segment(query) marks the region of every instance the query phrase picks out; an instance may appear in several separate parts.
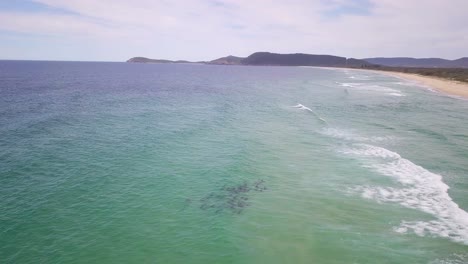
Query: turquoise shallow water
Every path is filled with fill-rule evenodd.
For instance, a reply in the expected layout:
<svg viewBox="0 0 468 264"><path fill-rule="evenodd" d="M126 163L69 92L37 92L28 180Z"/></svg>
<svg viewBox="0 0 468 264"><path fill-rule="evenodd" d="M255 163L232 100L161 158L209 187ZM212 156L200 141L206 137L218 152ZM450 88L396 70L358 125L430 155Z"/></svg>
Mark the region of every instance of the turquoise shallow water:
<svg viewBox="0 0 468 264"><path fill-rule="evenodd" d="M437 94L410 82L368 72L300 67L231 67L200 65L157 65L114 63L29 62L0 62L0 263L468 263L468 101Z"/></svg>

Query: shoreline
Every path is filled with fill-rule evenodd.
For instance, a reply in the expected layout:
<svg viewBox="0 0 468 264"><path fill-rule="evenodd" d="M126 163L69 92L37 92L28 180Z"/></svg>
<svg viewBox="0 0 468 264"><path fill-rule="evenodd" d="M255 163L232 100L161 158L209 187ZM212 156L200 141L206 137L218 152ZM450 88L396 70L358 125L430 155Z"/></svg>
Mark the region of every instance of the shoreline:
<svg viewBox="0 0 468 264"><path fill-rule="evenodd" d="M435 77L426 76L415 74L398 72L386 71L375 70L357 69L359 70L368 71L381 74L398 78L406 80L413 81L419 84L427 87L441 93L449 96L453 96L465 99L468 99L468 83L463 83Z"/></svg>

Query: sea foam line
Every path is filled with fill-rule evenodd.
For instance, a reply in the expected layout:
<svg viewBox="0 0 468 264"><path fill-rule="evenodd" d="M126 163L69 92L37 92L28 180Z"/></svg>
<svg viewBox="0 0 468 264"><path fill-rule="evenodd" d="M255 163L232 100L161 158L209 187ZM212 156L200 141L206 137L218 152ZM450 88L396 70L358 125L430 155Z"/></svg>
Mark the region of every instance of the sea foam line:
<svg viewBox="0 0 468 264"><path fill-rule="evenodd" d="M337 82L335 82L340 86L349 88L354 91L367 92L379 93L383 93L384 95L397 96L401 97L402 96L407 96L404 94L399 90L379 85L354 82L351 83L347 82L344 83Z"/></svg>
<svg viewBox="0 0 468 264"><path fill-rule="evenodd" d="M378 142L391 141L395 140L395 137L391 136L362 136L351 130L347 130L335 128L328 127L319 132L324 135L339 139L352 142L354 141L363 142Z"/></svg>
<svg viewBox="0 0 468 264"><path fill-rule="evenodd" d="M436 217L431 221L402 221L399 227L394 228L395 232L406 233L411 230L419 236L430 235L448 238L454 241L468 245L468 213L459 207L448 194L449 187L443 181L442 176L431 172L422 167L415 164L408 160L401 157L398 153L376 146L365 144L355 144L353 148L345 149L344 153L369 159L371 163L365 166L394 179L404 187L402 188L366 186L360 186L353 189L360 192L363 197L381 202L388 202L397 203L405 207L422 211Z"/></svg>

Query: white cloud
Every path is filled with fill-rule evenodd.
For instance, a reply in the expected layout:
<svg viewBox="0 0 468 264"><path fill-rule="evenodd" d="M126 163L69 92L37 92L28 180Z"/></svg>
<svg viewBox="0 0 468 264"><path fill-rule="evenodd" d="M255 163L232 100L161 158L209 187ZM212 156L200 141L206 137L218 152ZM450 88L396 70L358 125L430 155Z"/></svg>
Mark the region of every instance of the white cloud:
<svg viewBox="0 0 468 264"><path fill-rule="evenodd" d="M85 41L88 45L87 54L93 45L114 47L107 50L100 48L96 60L104 59L123 60L130 56L139 55L161 58L203 60L231 54L245 56L254 51L265 50L276 52L298 52L332 54L353 57L388 56L445 57L452 58L468 56L465 52L468 45L468 18L465 14L468 9L468 0L429 0L425 1L391 0L371 0L368 7L360 7L364 1L351 3L343 0L326 1L320 0L313 1L299 0L284 1L268 0L169 1L135 0L130 1L120 0L33 0L38 3L66 12L12 12L0 11L0 29L24 34L48 36L49 41ZM360 15L346 10L354 7L369 8L369 15ZM79 46L73 45L75 56L82 56ZM329 15L340 11L340 15Z"/></svg>

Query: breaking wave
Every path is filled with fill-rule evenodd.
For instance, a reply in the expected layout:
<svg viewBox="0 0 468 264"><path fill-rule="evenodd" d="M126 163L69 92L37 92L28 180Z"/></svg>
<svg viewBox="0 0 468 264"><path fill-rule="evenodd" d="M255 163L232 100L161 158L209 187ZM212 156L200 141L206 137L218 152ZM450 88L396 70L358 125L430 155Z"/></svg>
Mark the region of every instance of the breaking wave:
<svg viewBox="0 0 468 264"><path fill-rule="evenodd" d="M401 233L413 232L419 236L432 235L447 238L459 243L468 244L468 213L459 207L448 194L449 187L443 181L442 176L431 172L422 167L417 165L402 157L397 153L384 148L366 144L354 144L353 147L343 150L343 153L367 159L368 164L363 165L381 174L395 179L403 188L368 186L359 186L352 189L358 192L365 198L371 199L381 202L397 203L405 207L419 210L431 215L436 219L429 221L402 221L400 226L394 228L395 231Z"/></svg>
<svg viewBox="0 0 468 264"><path fill-rule="evenodd" d="M325 119L320 116L316 113L310 108L299 103L296 105L291 107L297 108L303 110L305 110L311 113L318 119L324 123L327 123Z"/></svg>
<svg viewBox="0 0 468 264"><path fill-rule="evenodd" d="M347 82L343 83L337 82L338 85L344 87L350 88L353 91L360 92L373 93L377 93L392 96L407 96L404 94L400 91L396 89L391 88L379 85L372 85L364 83L352 82Z"/></svg>
<svg viewBox="0 0 468 264"><path fill-rule="evenodd" d="M321 131L322 134L335 138L340 139L347 141L369 142L377 142L390 141L395 139L395 137L391 136L362 136L352 131L334 128L326 128Z"/></svg>

